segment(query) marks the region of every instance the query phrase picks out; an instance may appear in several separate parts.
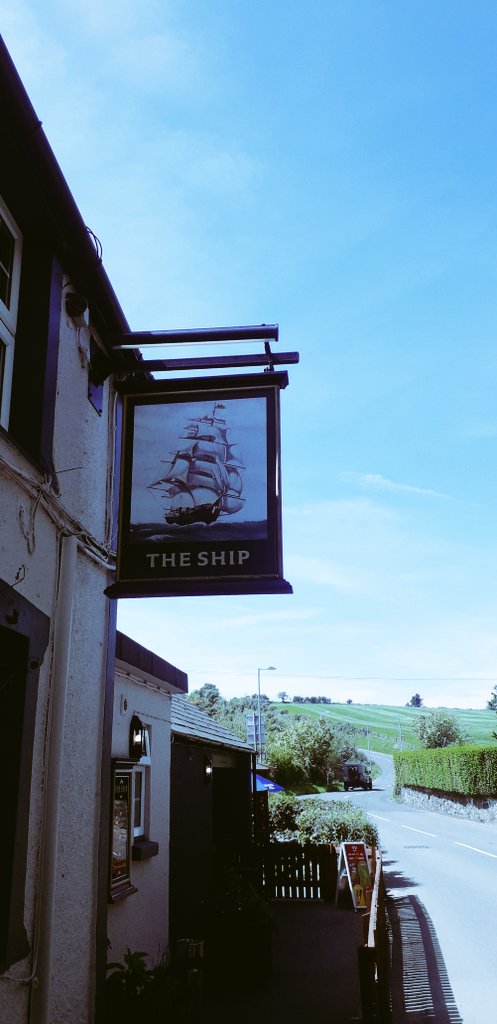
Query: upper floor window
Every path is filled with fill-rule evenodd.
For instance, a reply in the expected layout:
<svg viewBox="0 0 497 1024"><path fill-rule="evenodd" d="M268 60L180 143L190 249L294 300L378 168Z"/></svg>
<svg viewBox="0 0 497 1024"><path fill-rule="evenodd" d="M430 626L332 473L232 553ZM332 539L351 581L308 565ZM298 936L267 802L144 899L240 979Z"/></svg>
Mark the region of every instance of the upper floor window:
<svg viewBox="0 0 497 1024"><path fill-rule="evenodd" d="M14 349L17 320L21 263L22 238L20 232L5 205L0 198L0 423L4 428L8 426L14 355Z"/></svg>

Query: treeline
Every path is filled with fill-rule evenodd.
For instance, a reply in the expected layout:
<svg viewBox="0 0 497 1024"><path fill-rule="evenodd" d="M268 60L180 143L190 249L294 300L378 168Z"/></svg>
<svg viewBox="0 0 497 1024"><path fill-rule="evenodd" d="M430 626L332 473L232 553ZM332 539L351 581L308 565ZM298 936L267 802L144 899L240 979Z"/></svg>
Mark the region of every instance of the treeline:
<svg viewBox="0 0 497 1024"><path fill-rule="evenodd" d="M331 787L341 778L343 761L357 754L350 727L346 724L331 723L325 716L313 719L305 715L297 716L289 715L283 707L274 706L265 695L261 695L261 708L264 720L266 760L271 767L276 781L285 788L300 792L311 791L315 787ZM246 714L258 712L258 694L228 699L223 698L214 684L207 684L190 694L190 700L225 727L243 739L247 738Z"/></svg>
<svg viewBox="0 0 497 1024"><path fill-rule="evenodd" d="M324 696L317 696L305 697L297 695L292 698L293 703L300 704L333 704L331 698Z"/></svg>

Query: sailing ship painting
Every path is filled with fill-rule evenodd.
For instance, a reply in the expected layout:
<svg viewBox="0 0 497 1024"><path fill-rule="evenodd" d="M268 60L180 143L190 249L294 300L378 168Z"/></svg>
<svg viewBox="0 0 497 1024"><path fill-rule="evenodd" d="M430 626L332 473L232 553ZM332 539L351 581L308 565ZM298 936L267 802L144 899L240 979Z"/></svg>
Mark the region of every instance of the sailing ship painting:
<svg viewBox="0 0 497 1024"><path fill-rule="evenodd" d="M149 485L150 490L156 491L162 501L164 522L171 526L184 527L197 523L212 524L222 516L230 516L242 510L245 504L243 493L243 475L245 467L229 435L229 429L225 416L226 406L219 402L215 402L210 415L190 417L179 440L179 447L165 464L163 474Z"/></svg>
<svg viewBox="0 0 497 1024"><path fill-rule="evenodd" d="M129 537L131 543L171 541L187 536L191 540L245 540L265 539L268 530L267 489L267 424L266 401L263 396L205 398L201 400L175 401L161 405L137 405L134 414L133 461Z"/></svg>

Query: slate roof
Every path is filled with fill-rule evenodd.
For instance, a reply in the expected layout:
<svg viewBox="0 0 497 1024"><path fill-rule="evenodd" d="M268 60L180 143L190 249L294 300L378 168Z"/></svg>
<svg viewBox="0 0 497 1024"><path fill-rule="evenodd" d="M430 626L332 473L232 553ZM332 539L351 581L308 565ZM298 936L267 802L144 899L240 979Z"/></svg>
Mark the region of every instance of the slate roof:
<svg viewBox="0 0 497 1024"><path fill-rule="evenodd" d="M195 741L202 741L208 744L246 752L253 752L253 748L219 724L216 720L199 709L189 700L181 696L173 695L171 703L171 728L174 735L183 736Z"/></svg>

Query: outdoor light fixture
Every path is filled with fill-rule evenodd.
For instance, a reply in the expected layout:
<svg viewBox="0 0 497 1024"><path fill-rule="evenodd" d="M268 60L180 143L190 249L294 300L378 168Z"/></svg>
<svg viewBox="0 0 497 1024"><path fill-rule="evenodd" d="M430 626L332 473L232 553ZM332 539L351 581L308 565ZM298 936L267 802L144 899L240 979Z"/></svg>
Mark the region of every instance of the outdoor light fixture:
<svg viewBox="0 0 497 1024"><path fill-rule="evenodd" d="M213 763L212 758L206 757L204 761L204 782L208 783L212 782L213 774Z"/></svg>
<svg viewBox="0 0 497 1024"><path fill-rule="evenodd" d="M132 717L130 725L129 742L129 757L138 760L146 753L145 729L138 715L134 714Z"/></svg>
<svg viewBox="0 0 497 1024"><path fill-rule="evenodd" d="M260 756L262 756L262 725L261 706L260 675L262 671L272 671L276 670L276 666L269 666L265 668L258 668L257 673L258 671L258 737L259 743L256 742L256 749Z"/></svg>

